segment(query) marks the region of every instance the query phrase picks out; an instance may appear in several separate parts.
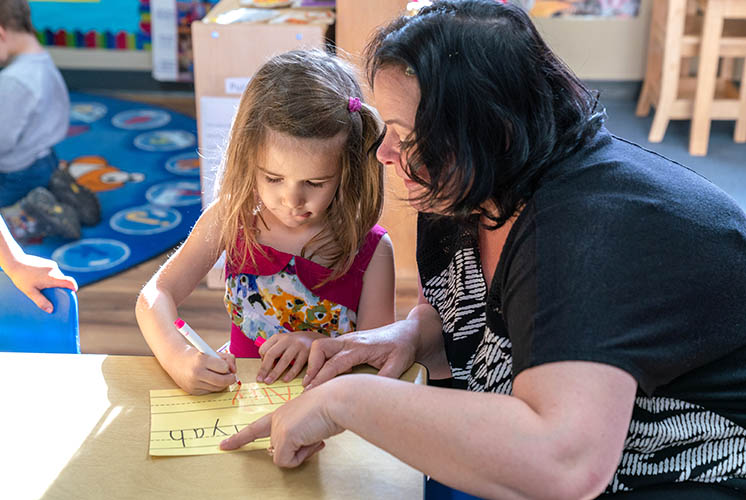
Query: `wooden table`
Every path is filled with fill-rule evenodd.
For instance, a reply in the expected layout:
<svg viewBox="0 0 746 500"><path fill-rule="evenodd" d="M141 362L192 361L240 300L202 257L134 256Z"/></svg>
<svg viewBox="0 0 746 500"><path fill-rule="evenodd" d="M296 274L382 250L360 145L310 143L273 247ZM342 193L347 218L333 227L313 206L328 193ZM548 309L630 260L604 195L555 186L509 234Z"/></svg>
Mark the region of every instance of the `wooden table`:
<svg viewBox="0 0 746 500"><path fill-rule="evenodd" d="M191 498L323 499L422 498L423 475L349 431L328 439L326 448L297 469L281 469L275 466L265 451L255 451L184 457L149 457L150 389L173 388L177 387L153 357L46 354L0 353L0 389L5 400L0 411L2 471L0 475L0 498L90 499ZM254 380L259 360L240 359L237 363L242 380ZM426 369L416 364L401 378L424 384Z"/></svg>

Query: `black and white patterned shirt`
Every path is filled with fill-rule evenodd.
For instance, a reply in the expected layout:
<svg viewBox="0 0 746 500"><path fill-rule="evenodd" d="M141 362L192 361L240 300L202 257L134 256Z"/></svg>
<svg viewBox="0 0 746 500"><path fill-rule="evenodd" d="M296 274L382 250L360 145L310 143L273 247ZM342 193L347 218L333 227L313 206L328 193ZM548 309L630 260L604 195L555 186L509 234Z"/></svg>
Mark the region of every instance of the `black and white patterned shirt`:
<svg viewBox="0 0 746 500"><path fill-rule="evenodd" d="M526 368L556 361L594 361L619 367L634 376L639 386L630 427L619 466L606 493L655 489L665 496L667 488L708 487L707 498L717 498L715 489L746 497L746 216L725 193L686 168L602 131L588 147L555 167L546 177L511 229L488 294L480 262L476 219L461 224L449 218L420 214L418 225L418 264L425 297L441 316L446 351L456 388L511 394L513 378Z"/></svg>

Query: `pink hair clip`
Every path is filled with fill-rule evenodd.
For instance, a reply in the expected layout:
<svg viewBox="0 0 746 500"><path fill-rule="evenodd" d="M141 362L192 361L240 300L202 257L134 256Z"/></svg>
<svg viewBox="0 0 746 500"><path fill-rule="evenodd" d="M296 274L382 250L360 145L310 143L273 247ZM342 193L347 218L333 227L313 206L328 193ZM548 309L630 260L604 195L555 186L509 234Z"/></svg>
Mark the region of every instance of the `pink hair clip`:
<svg viewBox="0 0 746 500"><path fill-rule="evenodd" d="M353 113L356 112L360 111L362 108L362 104L360 98L356 97L350 97L348 103L348 110Z"/></svg>

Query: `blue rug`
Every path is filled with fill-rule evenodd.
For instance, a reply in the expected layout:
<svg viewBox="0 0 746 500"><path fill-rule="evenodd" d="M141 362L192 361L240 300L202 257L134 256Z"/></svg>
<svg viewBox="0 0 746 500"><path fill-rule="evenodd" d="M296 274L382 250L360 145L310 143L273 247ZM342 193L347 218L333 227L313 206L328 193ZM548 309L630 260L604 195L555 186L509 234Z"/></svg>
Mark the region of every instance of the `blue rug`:
<svg viewBox="0 0 746 500"><path fill-rule="evenodd" d="M36 244L24 245L28 253L54 259L65 273L74 277L81 286L109 277L164 252L184 240L200 213L201 205L196 123L193 118L151 105L80 93L71 93L71 126L66 139L55 147L58 157L69 164L69 170L79 183L93 190L100 200L102 220L97 226L83 227L81 240L72 241L49 237Z"/></svg>

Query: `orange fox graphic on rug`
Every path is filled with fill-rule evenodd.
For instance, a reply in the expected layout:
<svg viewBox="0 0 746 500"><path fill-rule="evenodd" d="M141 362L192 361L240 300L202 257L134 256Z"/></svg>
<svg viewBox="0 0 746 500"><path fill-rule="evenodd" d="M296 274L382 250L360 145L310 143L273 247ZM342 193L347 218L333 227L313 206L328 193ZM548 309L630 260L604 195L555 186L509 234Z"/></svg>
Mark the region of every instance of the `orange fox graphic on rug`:
<svg viewBox="0 0 746 500"><path fill-rule="evenodd" d="M80 184L95 192L99 192L112 190L120 188L129 182L142 182L145 178L144 174L137 172L128 172L124 171L119 168L109 164L105 157L95 155L75 157L67 166L69 172L76 180Z"/></svg>

